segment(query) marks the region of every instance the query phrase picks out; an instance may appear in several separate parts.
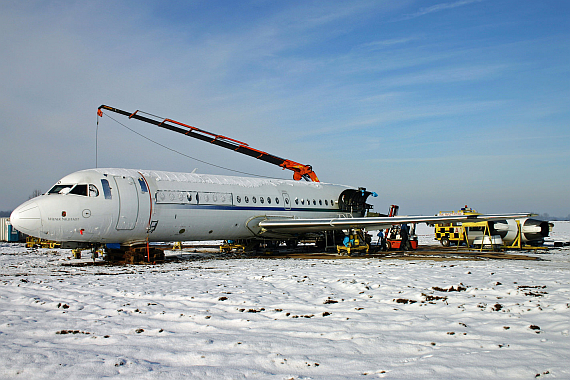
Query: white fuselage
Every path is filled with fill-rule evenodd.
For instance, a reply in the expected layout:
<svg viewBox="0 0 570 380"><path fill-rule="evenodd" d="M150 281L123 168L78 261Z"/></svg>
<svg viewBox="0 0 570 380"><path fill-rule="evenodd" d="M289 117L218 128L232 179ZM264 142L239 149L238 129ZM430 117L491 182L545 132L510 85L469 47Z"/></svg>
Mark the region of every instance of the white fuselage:
<svg viewBox="0 0 570 380"><path fill-rule="evenodd" d="M171 241L237 239L264 236L262 228L258 226L259 221L275 218L302 218L353 217L352 213L339 209L339 198L344 191L353 187L312 182L302 182L289 180L265 179L185 173L123 169L92 169L75 172L61 179L48 193L25 202L11 214L11 223L19 230L29 235L49 240L94 243L133 243L145 241Z"/></svg>

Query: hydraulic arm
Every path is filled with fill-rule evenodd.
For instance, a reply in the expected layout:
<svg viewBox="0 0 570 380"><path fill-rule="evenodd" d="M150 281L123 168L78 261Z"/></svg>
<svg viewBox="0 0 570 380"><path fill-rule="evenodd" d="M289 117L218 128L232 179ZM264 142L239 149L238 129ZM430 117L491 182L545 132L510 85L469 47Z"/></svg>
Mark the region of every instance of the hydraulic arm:
<svg viewBox="0 0 570 380"><path fill-rule="evenodd" d="M207 142L253 157L258 159L293 171L293 178L296 180L304 179L308 181L318 182L320 181L310 165L306 165L290 160L281 158L263 151L255 149L243 142L224 136L216 134L194 127L169 119L164 119L138 110L132 113L104 105L101 105L98 109L98 115L103 116L102 110L111 111L135 119L145 122Z"/></svg>

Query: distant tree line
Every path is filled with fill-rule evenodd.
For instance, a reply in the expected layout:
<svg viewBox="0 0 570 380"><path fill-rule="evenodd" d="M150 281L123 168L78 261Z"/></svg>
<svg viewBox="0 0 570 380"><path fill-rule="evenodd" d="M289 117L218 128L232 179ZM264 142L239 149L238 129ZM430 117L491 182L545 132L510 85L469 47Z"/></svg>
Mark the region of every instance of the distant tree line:
<svg viewBox="0 0 570 380"><path fill-rule="evenodd" d="M533 213L535 214L539 214L534 218L546 221L570 221L570 214L569 214L565 217L561 217L551 216L547 213L540 214L538 213Z"/></svg>
<svg viewBox="0 0 570 380"><path fill-rule="evenodd" d="M32 192L32 194L27 198L30 199L34 198L43 194L43 193L41 190L37 189ZM9 210L11 211L0 211L0 217L9 217L11 213L14 210Z"/></svg>
<svg viewBox="0 0 570 380"><path fill-rule="evenodd" d="M30 195L28 199L31 199L39 196L43 194L43 192L41 190L37 189L36 190L35 189L31 195Z"/></svg>

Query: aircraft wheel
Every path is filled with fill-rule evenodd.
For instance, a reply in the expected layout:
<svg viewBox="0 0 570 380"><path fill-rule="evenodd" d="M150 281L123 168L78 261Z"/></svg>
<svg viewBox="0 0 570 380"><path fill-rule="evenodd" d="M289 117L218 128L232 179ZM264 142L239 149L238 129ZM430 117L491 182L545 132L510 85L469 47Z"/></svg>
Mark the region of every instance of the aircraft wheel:
<svg viewBox="0 0 570 380"><path fill-rule="evenodd" d="M441 242L442 246L447 247L449 247L450 243L449 239L447 237L443 237L441 240Z"/></svg>

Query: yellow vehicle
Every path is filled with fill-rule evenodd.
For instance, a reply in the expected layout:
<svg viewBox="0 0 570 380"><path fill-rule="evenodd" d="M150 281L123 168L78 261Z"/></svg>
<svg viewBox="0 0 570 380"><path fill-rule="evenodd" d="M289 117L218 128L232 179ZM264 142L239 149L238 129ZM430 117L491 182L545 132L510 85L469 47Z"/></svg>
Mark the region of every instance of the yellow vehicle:
<svg viewBox="0 0 570 380"><path fill-rule="evenodd" d="M350 256L353 251L365 251L365 253L369 253L370 245L369 240L365 234L361 229L357 229L350 231L350 234L345 237L342 245L337 245L337 252L342 255L346 251L346 255Z"/></svg>
<svg viewBox="0 0 570 380"><path fill-rule="evenodd" d="M245 251L246 249L246 245L240 243L233 240L224 240L224 242L219 248L221 253L228 253L232 251L232 250L239 251Z"/></svg>
<svg viewBox="0 0 570 380"><path fill-rule="evenodd" d="M493 248L496 246L501 246L503 242L500 236L494 233L492 226L488 221L481 222L462 222L438 224L435 225L435 237L443 246L447 247L452 244L457 245L465 244L467 246L477 246L481 247L486 246ZM475 210L466 206L459 211L441 211L438 215L450 216L457 215L481 215Z"/></svg>

